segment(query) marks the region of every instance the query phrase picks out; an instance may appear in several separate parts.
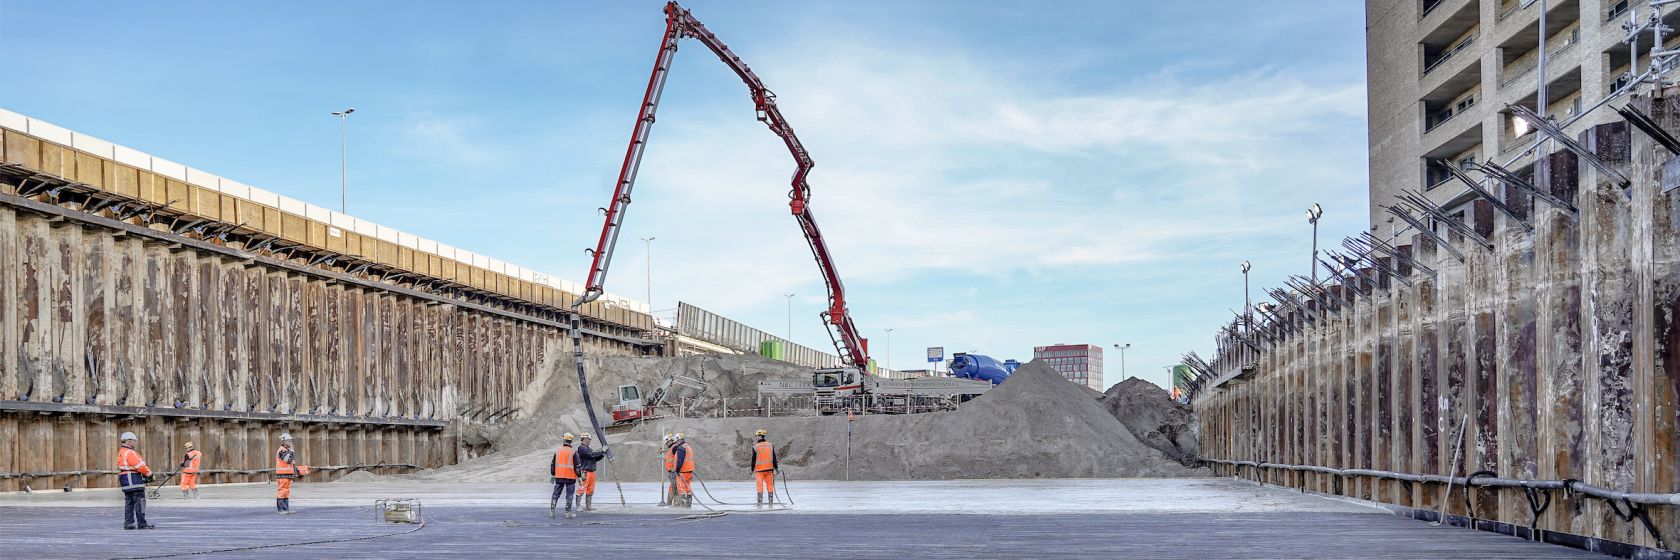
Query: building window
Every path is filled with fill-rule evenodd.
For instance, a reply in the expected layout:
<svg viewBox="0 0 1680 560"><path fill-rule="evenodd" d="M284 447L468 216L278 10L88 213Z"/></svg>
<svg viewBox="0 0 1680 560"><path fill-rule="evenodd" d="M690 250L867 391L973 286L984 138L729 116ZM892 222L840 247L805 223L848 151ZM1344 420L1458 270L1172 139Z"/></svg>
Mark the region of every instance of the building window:
<svg viewBox="0 0 1680 560"><path fill-rule="evenodd" d="M1475 97L1472 95L1461 100L1454 106L1454 113L1460 113L1475 105Z"/></svg>

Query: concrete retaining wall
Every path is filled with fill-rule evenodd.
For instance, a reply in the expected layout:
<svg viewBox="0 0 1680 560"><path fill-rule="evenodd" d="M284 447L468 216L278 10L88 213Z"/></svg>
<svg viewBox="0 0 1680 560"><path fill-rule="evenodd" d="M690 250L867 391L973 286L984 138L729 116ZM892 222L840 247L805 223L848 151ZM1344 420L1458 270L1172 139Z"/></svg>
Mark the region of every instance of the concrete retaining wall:
<svg viewBox="0 0 1680 560"><path fill-rule="evenodd" d="M1536 183L1580 209L1576 215L1511 189L1495 191L1535 227L1532 233L1482 199L1470 205L1464 220L1494 244L1491 250L1456 235L1448 239L1467 258L1462 262L1421 234L1395 243L1438 272L1434 276L1391 262L1409 285L1379 270L1369 270L1376 283L1345 277L1331 295L1356 300L1337 312L1318 305L1268 325L1255 337L1259 351L1229 340L1214 367L1220 381L1194 395L1207 458L1460 475L1486 470L1507 478L1572 479L1625 491L1680 493L1676 453L1680 443L1680 230L1680 189L1664 190L1663 170L1680 162L1640 131L1620 122L1590 129L1583 142L1633 181L1630 190L1615 185L1570 153L1552 154L1550 176ZM1444 506L1448 513L1653 547L1658 543L1639 520L1624 519L1602 500L1560 494L1536 521L1523 491L1478 489L1470 512L1457 489ZM1220 472L1428 510L1441 507L1443 487L1347 477L1345 485L1324 474L1219 467ZM1669 549L1680 550L1680 518L1673 507L1651 507L1649 514ZM1680 130L1680 98L1634 100L1669 130Z"/></svg>

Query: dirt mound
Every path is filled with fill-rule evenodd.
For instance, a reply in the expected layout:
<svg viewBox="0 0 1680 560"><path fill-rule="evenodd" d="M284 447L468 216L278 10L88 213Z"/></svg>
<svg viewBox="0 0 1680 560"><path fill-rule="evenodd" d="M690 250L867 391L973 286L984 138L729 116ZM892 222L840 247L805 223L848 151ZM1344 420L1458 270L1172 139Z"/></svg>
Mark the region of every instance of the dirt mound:
<svg viewBox="0 0 1680 560"><path fill-rule="evenodd" d="M1195 420L1189 408L1172 401L1167 390L1134 376L1109 388L1098 402L1117 419L1139 440L1169 457L1184 464L1193 464L1200 452Z"/></svg>
<svg viewBox="0 0 1680 560"><path fill-rule="evenodd" d="M695 453L701 480L740 480L748 478L752 433L761 428L769 430L787 474L794 479L853 479L872 480L1052 477L1166 477L1199 475L1144 444L1085 391L1042 364L1029 363L996 388L952 412L911 415L861 415L850 423L845 416L808 417L670 418L653 421L608 437L615 459L602 465L602 480L638 481L659 480L661 469L660 437L665 433L684 432ZM424 481L545 482L548 461L563 432L582 433L588 425L580 410L558 411L542 407L538 416L516 421L491 454L462 463L413 475ZM647 368L651 371L691 371L743 387L757 387L753 377L782 375L779 362L769 371L756 371L752 360L729 359L691 364L661 364L659 358L614 359L590 370L592 390L601 378L647 376L606 370L613 367ZM551 400L564 401L567 397L557 392ZM847 431L851 432L848 462Z"/></svg>

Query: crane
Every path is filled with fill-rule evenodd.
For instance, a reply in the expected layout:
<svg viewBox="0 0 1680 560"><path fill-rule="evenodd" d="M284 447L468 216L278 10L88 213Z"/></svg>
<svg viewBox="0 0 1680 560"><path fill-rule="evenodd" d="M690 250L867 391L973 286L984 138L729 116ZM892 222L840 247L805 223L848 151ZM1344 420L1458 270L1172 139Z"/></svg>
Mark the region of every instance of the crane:
<svg viewBox="0 0 1680 560"><path fill-rule="evenodd" d="M597 438L605 445L606 441L589 397L581 337L581 307L604 295L605 282L658 107L680 39L687 38L698 40L739 76L748 88L755 105L757 119L762 122L785 143L796 164L791 180L789 207L804 236L817 263L827 289L828 306L821 316L842 361L847 366L867 376L868 357L867 340L860 335L846 304L845 291L832 256L811 212L807 179L814 162L777 106L775 95L747 65L685 8L672 1L665 5L666 27L609 205L603 209L604 224L595 248L590 251L591 261L583 294L571 304L569 316L574 360L583 396Z"/></svg>

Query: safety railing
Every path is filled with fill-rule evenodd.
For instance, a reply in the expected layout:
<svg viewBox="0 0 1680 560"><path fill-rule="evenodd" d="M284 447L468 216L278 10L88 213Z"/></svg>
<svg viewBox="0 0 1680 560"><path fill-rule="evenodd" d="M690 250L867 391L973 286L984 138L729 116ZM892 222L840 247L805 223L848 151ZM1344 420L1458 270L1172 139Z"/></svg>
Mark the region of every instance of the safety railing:
<svg viewBox="0 0 1680 560"><path fill-rule="evenodd" d="M1627 521L1639 520L1656 542L1659 548L1666 548L1666 542L1648 513L1648 506L1680 506L1680 493L1649 493L1621 491L1592 485L1575 479L1537 480L1498 477L1496 472L1483 470L1470 473L1466 476L1406 473L1376 469L1338 468L1314 465L1302 465L1239 460L1201 459L1205 462L1235 466L1234 473L1240 475L1241 467L1250 467L1258 471L1272 469L1323 474L1340 477L1360 477L1393 480L1409 483L1435 483L1463 488L1463 501L1467 512L1475 512L1473 494L1470 490L1475 487L1522 489L1528 501L1532 517L1530 529L1537 530L1539 516L1545 513L1552 501L1551 493L1542 496L1537 492L1555 490L1592 497L1608 502L1616 515ZM1340 493L1341 479L1336 478L1336 493Z"/></svg>

